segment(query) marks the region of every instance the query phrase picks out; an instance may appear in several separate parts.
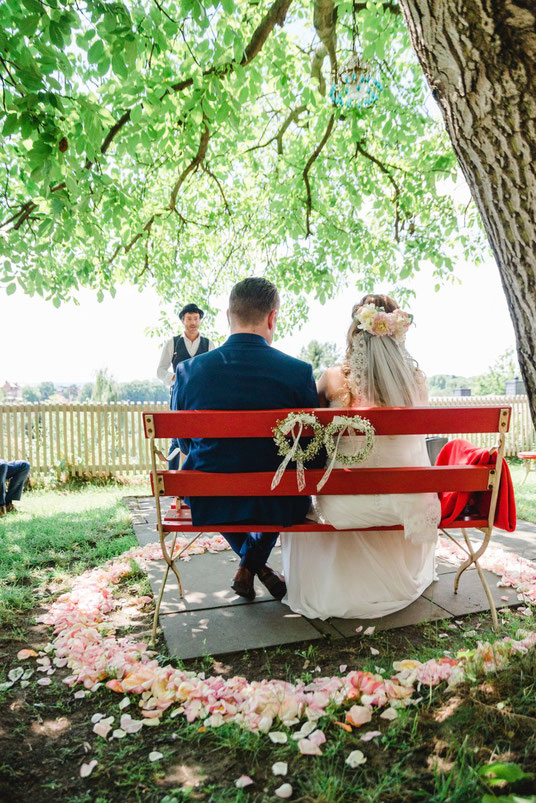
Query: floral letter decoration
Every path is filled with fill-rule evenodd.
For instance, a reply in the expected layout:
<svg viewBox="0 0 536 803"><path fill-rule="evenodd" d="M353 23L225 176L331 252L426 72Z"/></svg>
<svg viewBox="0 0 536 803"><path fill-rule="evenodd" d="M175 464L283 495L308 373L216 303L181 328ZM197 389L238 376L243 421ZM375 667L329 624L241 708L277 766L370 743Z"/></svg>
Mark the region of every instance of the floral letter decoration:
<svg viewBox="0 0 536 803"><path fill-rule="evenodd" d="M330 424L324 428L324 444L328 455L331 459L325 473L317 486L317 492L321 490L329 478L336 461L346 465L353 465L365 460L370 453L374 445L375 430L369 420L357 415L352 417L344 416L335 416ZM349 455L339 452L339 445L342 434L348 430L364 434L367 439L364 447ZM334 438L335 433L339 433L335 443Z"/></svg>
<svg viewBox="0 0 536 803"><path fill-rule="evenodd" d="M274 434L274 441L278 447L278 454L284 458L274 475L271 485L271 491L280 483L283 474L292 459L297 463L297 484L300 491L305 487L304 463L309 461L320 451L324 438L324 431L315 414L302 412L291 413L282 421L278 421L276 426L273 430ZM313 431L313 438L304 450L299 443L304 427L311 427ZM287 439L288 434L292 436L294 442L290 443ZM298 424L298 432L294 431Z"/></svg>

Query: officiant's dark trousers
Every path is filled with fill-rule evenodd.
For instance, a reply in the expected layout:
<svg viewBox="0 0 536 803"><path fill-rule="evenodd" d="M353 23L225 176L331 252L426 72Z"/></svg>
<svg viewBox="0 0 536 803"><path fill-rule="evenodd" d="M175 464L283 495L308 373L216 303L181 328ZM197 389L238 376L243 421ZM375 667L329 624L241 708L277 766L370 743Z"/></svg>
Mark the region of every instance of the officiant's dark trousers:
<svg viewBox="0 0 536 803"><path fill-rule="evenodd" d="M245 532L227 532L221 534L227 541L233 550L240 558L240 566L248 569L254 574L265 565L274 546L277 540L279 533Z"/></svg>

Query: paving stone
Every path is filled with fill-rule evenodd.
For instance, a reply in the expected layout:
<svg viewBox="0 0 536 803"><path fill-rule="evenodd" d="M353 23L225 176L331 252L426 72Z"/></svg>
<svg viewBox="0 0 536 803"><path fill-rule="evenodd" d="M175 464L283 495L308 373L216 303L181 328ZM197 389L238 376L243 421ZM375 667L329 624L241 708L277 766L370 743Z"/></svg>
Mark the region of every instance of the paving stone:
<svg viewBox="0 0 536 803"><path fill-rule="evenodd" d="M161 608L161 616L177 612L249 604L247 600L236 595L230 587L231 580L235 573L238 565L233 552L229 550L224 552L195 555L188 561L180 561L178 566L184 590L184 598L180 600L176 578L170 572L164 593ZM158 595L166 566L163 560L148 562L147 571L153 594ZM262 584L256 578L255 583L256 596L255 603L271 601L272 597ZM272 550L270 563L275 569L280 570L281 560L280 548Z"/></svg>
<svg viewBox="0 0 536 803"><path fill-rule="evenodd" d="M333 639L340 639L344 636L342 634L333 624L334 620L330 618L330 619L324 621L319 619L312 619L306 618L309 623L318 630L320 634L324 636L328 636Z"/></svg>
<svg viewBox="0 0 536 803"><path fill-rule="evenodd" d="M316 639L322 638L321 634L306 619L290 611L287 607L276 601L257 604L251 604L215 608L210 610L189 611L162 616L160 622L170 653L182 659L186 659L206 655L215 655Z"/></svg>
<svg viewBox="0 0 536 803"><path fill-rule="evenodd" d="M428 599L455 616L482 611L489 610L489 602L477 572L473 570L468 570L461 576L458 593L454 595L454 574L441 575L438 581L431 584L423 593L423 597ZM496 607L510 606L519 604L516 592L510 588L497 588L498 575L485 571L484 575L489 585ZM501 600L504 595L508 600Z"/></svg>
<svg viewBox="0 0 536 803"><path fill-rule="evenodd" d="M449 613L433 602L421 596L412 604L401 610L386 616L374 619L346 619L334 618L329 621L344 637L356 637L356 627L363 626L364 630L367 626L376 626L378 630L384 630L419 624L423 622L452 617Z"/></svg>

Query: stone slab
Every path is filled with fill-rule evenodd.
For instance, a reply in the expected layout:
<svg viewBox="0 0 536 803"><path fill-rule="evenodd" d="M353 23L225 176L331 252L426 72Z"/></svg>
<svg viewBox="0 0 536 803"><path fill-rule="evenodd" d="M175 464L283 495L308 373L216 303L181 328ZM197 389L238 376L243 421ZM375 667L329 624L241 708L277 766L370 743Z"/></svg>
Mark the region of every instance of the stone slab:
<svg viewBox="0 0 536 803"><path fill-rule="evenodd" d="M196 554L188 561L179 560L178 565L185 596L180 600L176 578L170 573L161 604L161 615L194 610L251 604L243 598L236 595L229 586L238 566L238 560L235 554L230 550L225 552ZM147 566L147 573L154 596L158 595L165 570L166 564L162 561L150 561ZM272 601L273 598L261 583L256 578L255 587L257 595L254 603ZM281 559L281 548L275 548L271 554L270 566L280 571Z"/></svg>
<svg viewBox="0 0 536 803"><path fill-rule="evenodd" d="M454 574L441 575L438 580L430 585L423 593L423 597L431 601L446 611L455 616L489 610L489 602L477 572L473 570L468 570L461 576L458 593L454 594ZM491 572L485 571L484 575L489 585L496 607L519 605L516 592L510 588L497 588L498 576ZM502 600L503 595L508 600Z"/></svg>
<svg viewBox="0 0 536 803"><path fill-rule="evenodd" d="M365 628L372 625L379 630L385 630L419 624L423 622L447 618L451 618L451 614L444 609L430 600L421 596L412 604L401 610L383 617L372 619L346 619L334 618L330 620L333 626L345 637L356 637L356 627L362 626Z"/></svg>
<svg viewBox="0 0 536 803"><path fill-rule="evenodd" d="M322 638L321 633L305 619L277 601L258 604L250 604L222 607L206 610L195 610L161 616L160 622L170 653L182 659L236 652Z"/></svg>

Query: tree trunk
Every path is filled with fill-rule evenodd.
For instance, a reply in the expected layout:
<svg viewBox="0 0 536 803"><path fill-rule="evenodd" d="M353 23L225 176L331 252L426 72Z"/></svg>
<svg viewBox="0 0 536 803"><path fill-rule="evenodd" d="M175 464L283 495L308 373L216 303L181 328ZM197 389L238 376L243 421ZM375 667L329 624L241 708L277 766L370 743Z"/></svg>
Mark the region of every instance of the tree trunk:
<svg viewBox="0 0 536 803"><path fill-rule="evenodd" d="M480 214L496 259L514 327L520 366L527 390L533 421L536 423L536 0L400 0L413 45L435 98L441 108L452 144ZM475 297L475 313L485 327L494 327L479 299Z"/></svg>

